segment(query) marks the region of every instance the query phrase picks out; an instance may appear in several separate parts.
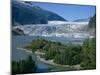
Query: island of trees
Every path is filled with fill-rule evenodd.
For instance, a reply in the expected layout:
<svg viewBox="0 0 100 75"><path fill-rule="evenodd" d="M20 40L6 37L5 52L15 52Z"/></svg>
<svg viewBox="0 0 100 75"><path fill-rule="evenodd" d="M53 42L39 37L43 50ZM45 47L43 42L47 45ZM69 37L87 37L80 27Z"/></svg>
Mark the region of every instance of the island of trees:
<svg viewBox="0 0 100 75"><path fill-rule="evenodd" d="M53 60L54 63L62 65L69 65L71 66L76 65L80 65L81 67L81 69L95 69L96 67L96 51L94 50L96 50L95 46L96 48L95 38L91 38L93 39L86 39L83 44L84 45L79 45L69 44L65 45L60 43L61 42L55 42L49 41L42 39L33 40L30 45L26 46L25 48L29 50L32 50L33 54L34 53L37 51L41 53L45 53L41 55L40 54L41 58L44 58L46 60Z"/></svg>

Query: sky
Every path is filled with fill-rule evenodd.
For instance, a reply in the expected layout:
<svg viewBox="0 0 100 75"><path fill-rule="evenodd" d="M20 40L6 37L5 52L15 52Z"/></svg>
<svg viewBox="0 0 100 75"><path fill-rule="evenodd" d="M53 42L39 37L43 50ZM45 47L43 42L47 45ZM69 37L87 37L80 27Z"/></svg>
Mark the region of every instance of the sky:
<svg viewBox="0 0 100 75"><path fill-rule="evenodd" d="M53 12L59 15L65 19L69 21L72 21L78 19L87 18L94 15L96 13L95 9L96 10L95 6L83 5L77 5L73 4L75 5L71 4L59 4L49 3L45 3L41 2L43 3L38 3L34 2L33 4L34 4L41 7L42 8Z"/></svg>

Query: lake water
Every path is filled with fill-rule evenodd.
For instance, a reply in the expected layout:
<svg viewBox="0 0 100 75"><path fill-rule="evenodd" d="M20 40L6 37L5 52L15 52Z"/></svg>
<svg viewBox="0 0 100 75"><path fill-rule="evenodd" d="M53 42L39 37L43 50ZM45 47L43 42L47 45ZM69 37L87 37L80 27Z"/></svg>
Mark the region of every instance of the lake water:
<svg viewBox="0 0 100 75"><path fill-rule="evenodd" d="M26 52L22 50L16 49L19 47L25 46L26 45L30 43L33 39L36 39L40 37L32 36L12 36L12 60L18 61L24 59L31 54L27 52ZM65 43L71 43L69 42L77 43L81 43L83 39L79 40L75 39L71 40L70 38L68 39L64 37L41 37L47 40L55 41ZM38 66L37 70L38 74L40 72L47 72L48 70L48 65L47 65L42 62L38 60L34 60L36 61L37 68ZM32 57L34 58L36 58L32 55L31 53Z"/></svg>

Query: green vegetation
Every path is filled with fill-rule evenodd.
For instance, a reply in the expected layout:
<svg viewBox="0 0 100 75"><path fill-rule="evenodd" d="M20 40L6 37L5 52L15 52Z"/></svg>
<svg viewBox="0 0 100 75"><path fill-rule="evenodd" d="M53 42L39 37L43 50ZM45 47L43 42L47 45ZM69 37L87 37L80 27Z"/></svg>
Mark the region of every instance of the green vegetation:
<svg viewBox="0 0 100 75"><path fill-rule="evenodd" d="M33 53L36 51L40 51L38 52L46 53L40 57L42 57L46 60L53 60L56 64L67 65L79 65L79 63L83 70L84 69L94 69L96 66L96 50L95 46L96 48L95 38L92 39L86 39L83 44L82 46L78 45L70 44L65 45L58 42L46 41L48 40L41 39L33 40L31 44L32 45L27 46L33 51Z"/></svg>
<svg viewBox="0 0 100 75"><path fill-rule="evenodd" d="M47 41L42 39L36 39L38 40L33 40L31 44L24 47L27 49L32 50L33 54L37 49L43 49L43 48L46 44Z"/></svg>
<svg viewBox="0 0 100 75"><path fill-rule="evenodd" d="M36 67L35 63L30 55L26 60L14 61L12 61L12 73L13 75L16 74L22 74L25 73L23 74L28 73L32 73L36 72Z"/></svg>
<svg viewBox="0 0 100 75"><path fill-rule="evenodd" d="M58 52L55 57L54 62L59 63L57 64L70 65L75 65L80 63L81 61L81 56L82 58L81 53L81 46L70 45L68 46L64 49L61 50L63 51L58 54Z"/></svg>
<svg viewBox="0 0 100 75"><path fill-rule="evenodd" d="M89 28L96 28L96 14L90 19L89 24Z"/></svg>
<svg viewBox="0 0 100 75"><path fill-rule="evenodd" d="M82 47L83 59L81 65L83 68L84 69L95 69L96 67L96 42L95 38L93 39L88 39L85 41L84 42L83 46Z"/></svg>
<svg viewBox="0 0 100 75"><path fill-rule="evenodd" d="M96 38L92 38L94 39L89 39L85 40L82 46L82 56L83 58L81 63L81 67L84 69L95 69L96 67ZM96 14L90 19L89 24L89 29L91 30L92 28L92 34L94 35L95 34L96 24ZM94 33L93 31L94 29Z"/></svg>

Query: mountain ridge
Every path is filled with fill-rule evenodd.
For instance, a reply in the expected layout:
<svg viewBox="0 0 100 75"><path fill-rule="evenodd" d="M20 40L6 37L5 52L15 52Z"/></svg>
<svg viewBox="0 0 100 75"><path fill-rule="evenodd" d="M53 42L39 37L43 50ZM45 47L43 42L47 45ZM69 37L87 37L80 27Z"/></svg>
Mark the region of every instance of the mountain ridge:
<svg viewBox="0 0 100 75"><path fill-rule="evenodd" d="M15 1L13 1L12 4L12 19L13 25L15 21L16 22L23 25L24 24L47 24L48 22L49 21L56 20L59 21L57 20L64 21L68 21L66 20L57 14L53 12L40 8L42 7L36 6L35 5L33 6L26 3Z"/></svg>
<svg viewBox="0 0 100 75"><path fill-rule="evenodd" d="M92 18L90 17L86 18L82 18L74 20L73 22L90 22L88 21Z"/></svg>

